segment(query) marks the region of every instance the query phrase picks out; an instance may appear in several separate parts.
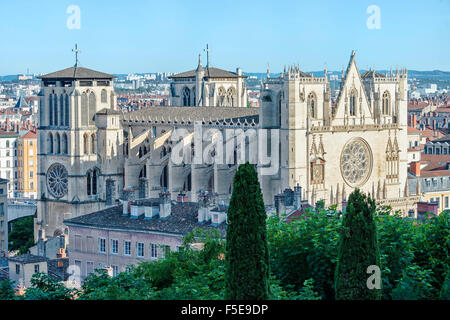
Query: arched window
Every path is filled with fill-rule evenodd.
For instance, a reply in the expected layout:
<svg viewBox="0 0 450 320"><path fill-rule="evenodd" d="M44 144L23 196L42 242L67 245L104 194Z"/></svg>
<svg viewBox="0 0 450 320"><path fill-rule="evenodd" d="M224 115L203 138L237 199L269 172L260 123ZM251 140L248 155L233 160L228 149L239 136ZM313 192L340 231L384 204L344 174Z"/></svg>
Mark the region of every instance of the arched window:
<svg viewBox="0 0 450 320"><path fill-rule="evenodd" d="M317 118L317 102L315 93L311 92L308 96L307 101L307 106L309 111L312 118L315 119Z"/></svg>
<svg viewBox="0 0 450 320"><path fill-rule="evenodd" d="M49 103L48 107L49 113L49 117L48 121L50 126L53 125L53 96L51 93L49 96Z"/></svg>
<svg viewBox="0 0 450 320"><path fill-rule="evenodd" d="M226 102L226 106L234 107L233 106L235 105L236 97L235 91L234 87L230 87L227 91Z"/></svg>
<svg viewBox="0 0 450 320"><path fill-rule="evenodd" d="M89 98L89 117L88 121L89 125L93 125L94 123L94 118L96 111L96 98L94 92L91 92Z"/></svg>
<svg viewBox="0 0 450 320"><path fill-rule="evenodd" d="M102 89L101 94L101 102L103 103L107 103L107 91L104 89Z"/></svg>
<svg viewBox="0 0 450 320"><path fill-rule="evenodd" d="M52 133L49 133L48 136L48 152L49 154L53 154L54 152L54 146L53 137Z"/></svg>
<svg viewBox="0 0 450 320"><path fill-rule="evenodd" d="M350 116L356 116L357 100L357 94L355 90L352 90L350 96Z"/></svg>
<svg viewBox="0 0 450 320"><path fill-rule="evenodd" d="M60 154L61 152L61 141L59 133L56 133L56 141L55 146L56 148L55 152L56 154Z"/></svg>
<svg viewBox="0 0 450 320"><path fill-rule="evenodd" d="M91 184L92 180L92 175L91 171L88 171L87 174L87 187L86 185L87 191L87 195L91 195L92 193L92 182Z"/></svg>
<svg viewBox="0 0 450 320"><path fill-rule="evenodd" d="M83 152L86 156L87 155L89 150L88 145L89 141L88 140L88 135L85 133L83 137Z"/></svg>
<svg viewBox="0 0 450 320"><path fill-rule="evenodd" d="M67 135L65 132L62 137L62 153L64 154L68 154L68 140Z"/></svg>
<svg viewBox="0 0 450 320"><path fill-rule="evenodd" d="M65 114L64 112L65 116L65 126L69 126L69 97L66 93L65 95Z"/></svg>
<svg viewBox="0 0 450 320"><path fill-rule="evenodd" d="M98 173L97 169L94 169L92 175L92 195L96 195L97 193L97 185Z"/></svg>
<svg viewBox="0 0 450 320"><path fill-rule="evenodd" d="M218 106L224 106L225 102L225 94L226 96L225 89L222 87L221 86L218 90L218 94L217 101Z"/></svg>
<svg viewBox="0 0 450 320"><path fill-rule="evenodd" d="M95 134L92 134L91 137L91 153L94 154L96 153L96 147L95 138Z"/></svg>
<svg viewBox="0 0 450 320"><path fill-rule="evenodd" d="M6 142L6 147L9 148L10 147L10 143L8 139Z"/></svg>
<svg viewBox="0 0 450 320"><path fill-rule="evenodd" d="M382 100L382 114L385 115L389 115L390 103L390 96L388 91L386 91L383 93Z"/></svg>
<svg viewBox="0 0 450 320"><path fill-rule="evenodd" d="M111 92L110 97L110 107L111 109L115 109L115 97L113 92Z"/></svg>
<svg viewBox="0 0 450 320"><path fill-rule="evenodd" d="M83 93L81 97L81 125L83 126L87 126L88 124L88 106L87 99L88 101L87 94L85 93Z"/></svg>
<svg viewBox="0 0 450 320"><path fill-rule="evenodd" d="M64 126L65 124L65 108L64 104L65 100L64 101L64 96L65 95L61 94L60 99L60 113L59 124L60 126Z"/></svg>
<svg viewBox="0 0 450 320"><path fill-rule="evenodd" d="M53 96L53 113L53 125L57 126L58 124L58 105L57 96L55 93Z"/></svg>
<svg viewBox="0 0 450 320"><path fill-rule="evenodd" d="M142 147L140 147L138 153L138 157L141 158L143 156Z"/></svg>
<svg viewBox="0 0 450 320"><path fill-rule="evenodd" d="M183 91L183 106L190 106L190 89L186 87L185 87Z"/></svg>
<svg viewBox="0 0 450 320"><path fill-rule="evenodd" d="M282 113L281 110L282 102L281 93L279 93L277 97L277 102L278 118L278 126L281 126L281 120L282 116L281 118Z"/></svg>

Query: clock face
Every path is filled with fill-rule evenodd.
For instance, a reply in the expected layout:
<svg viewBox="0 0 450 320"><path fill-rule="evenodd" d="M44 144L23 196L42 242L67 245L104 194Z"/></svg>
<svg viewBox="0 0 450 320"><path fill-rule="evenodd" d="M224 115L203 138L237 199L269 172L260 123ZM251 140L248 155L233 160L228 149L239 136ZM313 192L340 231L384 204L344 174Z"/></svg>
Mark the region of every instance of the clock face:
<svg viewBox="0 0 450 320"><path fill-rule="evenodd" d="M55 163L48 169L47 174L47 187L50 194L54 197L58 199L62 197L67 194L68 186L68 174L67 170L63 164Z"/></svg>
<svg viewBox="0 0 450 320"><path fill-rule="evenodd" d="M340 166L342 175L344 179L350 186L355 187L359 186L365 183L370 175L372 168L372 156L369 145L364 140L360 138L356 138L351 140L345 145L341 155L341 162Z"/></svg>
<svg viewBox="0 0 450 320"><path fill-rule="evenodd" d="M313 176L314 180L322 180L323 176L323 170L321 165L315 165L313 169Z"/></svg>

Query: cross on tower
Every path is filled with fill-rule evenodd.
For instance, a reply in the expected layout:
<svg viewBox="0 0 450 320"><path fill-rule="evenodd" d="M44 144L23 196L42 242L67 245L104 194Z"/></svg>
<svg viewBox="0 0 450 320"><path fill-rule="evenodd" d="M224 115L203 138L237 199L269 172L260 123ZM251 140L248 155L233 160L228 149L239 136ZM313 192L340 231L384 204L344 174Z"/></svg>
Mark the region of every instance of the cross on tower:
<svg viewBox="0 0 450 320"><path fill-rule="evenodd" d="M77 43L75 43L75 48L71 51L75 53L75 63L74 67L77 67L78 65L79 60L78 59L78 53L82 52L78 49Z"/></svg>

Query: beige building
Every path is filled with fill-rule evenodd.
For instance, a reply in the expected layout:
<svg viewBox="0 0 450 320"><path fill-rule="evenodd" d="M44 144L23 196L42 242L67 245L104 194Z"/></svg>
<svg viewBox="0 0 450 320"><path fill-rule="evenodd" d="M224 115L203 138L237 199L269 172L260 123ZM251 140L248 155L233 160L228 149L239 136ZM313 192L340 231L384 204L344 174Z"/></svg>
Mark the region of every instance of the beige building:
<svg viewBox="0 0 450 320"><path fill-rule="evenodd" d="M280 171L277 175L260 177L265 203L271 202L275 194L299 184L304 190L303 198L312 203L322 199L326 205L342 203L356 187L373 196L381 203L389 205L406 215L411 210L416 211L415 198L408 195L407 178L408 147L407 132L407 73L405 69L389 74L381 74L371 70L361 74L358 69L353 51L346 71L342 73L342 81L339 95L333 104L331 100L329 83L327 77L317 77L301 71L298 66L288 67L279 78L268 78L261 93L260 127L265 128L280 128Z"/></svg>
<svg viewBox="0 0 450 320"><path fill-rule="evenodd" d="M29 131L17 139L18 166L17 170L18 176L18 185L17 196L20 198L28 198L37 199L37 136L35 132Z"/></svg>
<svg viewBox="0 0 450 320"><path fill-rule="evenodd" d="M34 274L39 272L46 273L48 272L47 267L47 258L33 255L29 254L19 256L11 257L7 260L9 260L9 276L10 280L15 282L15 286L21 288L27 288L31 287L31 279Z"/></svg>
<svg viewBox="0 0 450 320"><path fill-rule="evenodd" d="M8 249L8 229L7 210L8 180L0 178L0 256L6 256Z"/></svg>

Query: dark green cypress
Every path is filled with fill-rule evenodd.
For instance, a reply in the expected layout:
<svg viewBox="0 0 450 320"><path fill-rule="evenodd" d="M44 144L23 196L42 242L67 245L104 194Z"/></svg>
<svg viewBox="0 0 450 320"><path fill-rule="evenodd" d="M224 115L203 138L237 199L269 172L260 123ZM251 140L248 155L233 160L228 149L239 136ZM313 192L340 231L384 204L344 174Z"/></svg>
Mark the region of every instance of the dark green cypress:
<svg viewBox="0 0 450 320"><path fill-rule="evenodd" d="M266 213L258 177L253 165L248 163L240 165L234 177L233 190L228 211L228 221L226 243L226 272L225 276L226 284L226 299L235 300L263 300L269 298L269 258L266 229Z"/></svg>
<svg viewBox="0 0 450 320"><path fill-rule="evenodd" d="M369 289L367 286L367 280L373 273L367 273L367 268L371 265L377 265L381 270L377 231L374 217L376 210L375 201L369 197L361 193L359 189L355 189L350 195L343 219L338 250L338 259L335 274L335 295L337 300L375 300L381 298L381 290L377 289Z"/></svg>

